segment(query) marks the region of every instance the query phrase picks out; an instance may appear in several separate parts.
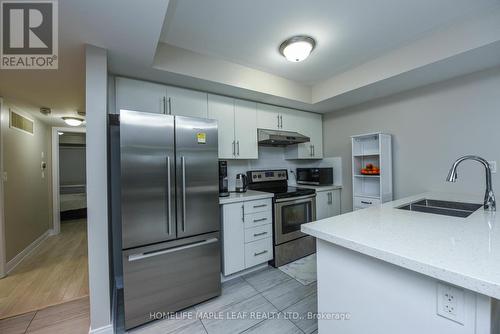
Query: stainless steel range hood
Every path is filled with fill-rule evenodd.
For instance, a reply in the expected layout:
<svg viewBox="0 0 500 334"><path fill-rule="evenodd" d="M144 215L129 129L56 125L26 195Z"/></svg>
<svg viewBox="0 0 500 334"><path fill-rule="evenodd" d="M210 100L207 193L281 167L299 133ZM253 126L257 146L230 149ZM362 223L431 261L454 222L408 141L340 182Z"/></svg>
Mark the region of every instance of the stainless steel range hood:
<svg viewBox="0 0 500 334"><path fill-rule="evenodd" d="M306 136L296 132L261 129L258 129L258 144L261 146L285 146L309 142L310 138Z"/></svg>

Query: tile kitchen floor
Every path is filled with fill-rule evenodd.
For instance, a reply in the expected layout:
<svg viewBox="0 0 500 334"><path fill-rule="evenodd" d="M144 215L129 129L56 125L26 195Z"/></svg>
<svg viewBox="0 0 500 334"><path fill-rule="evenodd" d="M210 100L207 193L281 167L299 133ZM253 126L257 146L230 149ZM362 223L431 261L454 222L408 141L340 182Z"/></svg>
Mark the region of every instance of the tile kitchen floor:
<svg viewBox="0 0 500 334"><path fill-rule="evenodd" d="M309 314L317 312L317 287L316 283L304 285L277 269L269 267L260 271L223 283L221 296L210 300L178 313L178 317L172 319L158 320L129 331L130 334L167 334L171 333L202 334L234 334L241 333L264 334L268 333L277 334L305 334L317 333L317 321L310 318ZM118 333L123 333L123 329L118 329Z"/></svg>

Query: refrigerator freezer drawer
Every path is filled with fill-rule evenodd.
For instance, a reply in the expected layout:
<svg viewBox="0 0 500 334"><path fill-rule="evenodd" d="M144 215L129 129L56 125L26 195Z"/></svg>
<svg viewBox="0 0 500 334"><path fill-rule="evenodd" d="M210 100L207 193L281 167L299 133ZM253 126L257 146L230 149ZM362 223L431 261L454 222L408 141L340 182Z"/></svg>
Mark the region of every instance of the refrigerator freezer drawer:
<svg viewBox="0 0 500 334"><path fill-rule="evenodd" d="M157 312L174 312L188 307L219 295L221 290L220 275L220 240L219 233L211 233L204 235L123 251L124 287L125 323L126 330L155 319L150 315Z"/></svg>

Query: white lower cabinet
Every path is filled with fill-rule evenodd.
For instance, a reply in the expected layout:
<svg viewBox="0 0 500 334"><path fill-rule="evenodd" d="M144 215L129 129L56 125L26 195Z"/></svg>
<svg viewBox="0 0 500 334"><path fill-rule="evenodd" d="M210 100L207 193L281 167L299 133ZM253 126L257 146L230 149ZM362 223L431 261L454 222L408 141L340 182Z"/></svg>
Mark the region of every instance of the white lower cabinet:
<svg viewBox="0 0 500 334"><path fill-rule="evenodd" d="M272 199L265 199L263 200L255 200L221 205L222 219L223 261L223 274L227 276L262 263L265 263L273 258L272 241Z"/></svg>
<svg viewBox="0 0 500 334"><path fill-rule="evenodd" d="M272 248L272 238L266 238L261 240L256 241L245 244L245 267L249 268L259 264L264 263L272 259L273 255Z"/></svg>
<svg viewBox="0 0 500 334"><path fill-rule="evenodd" d="M325 191L316 190L316 216L317 220L323 219L341 214L340 203L340 189L335 189L333 190L323 190Z"/></svg>

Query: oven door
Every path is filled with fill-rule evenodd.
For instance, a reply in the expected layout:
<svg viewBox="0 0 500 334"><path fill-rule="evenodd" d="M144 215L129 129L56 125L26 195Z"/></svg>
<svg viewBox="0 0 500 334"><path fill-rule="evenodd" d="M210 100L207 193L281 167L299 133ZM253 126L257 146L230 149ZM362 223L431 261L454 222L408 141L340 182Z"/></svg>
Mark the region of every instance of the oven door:
<svg viewBox="0 0 500 334"><path fill-rule="evenodd" d="M302 237L306 235L300 231L302 224L308 223L316 220L316 194L293 198L277 199L275 202L274 211L275 231L275 244L279 244Z"/></svg>

